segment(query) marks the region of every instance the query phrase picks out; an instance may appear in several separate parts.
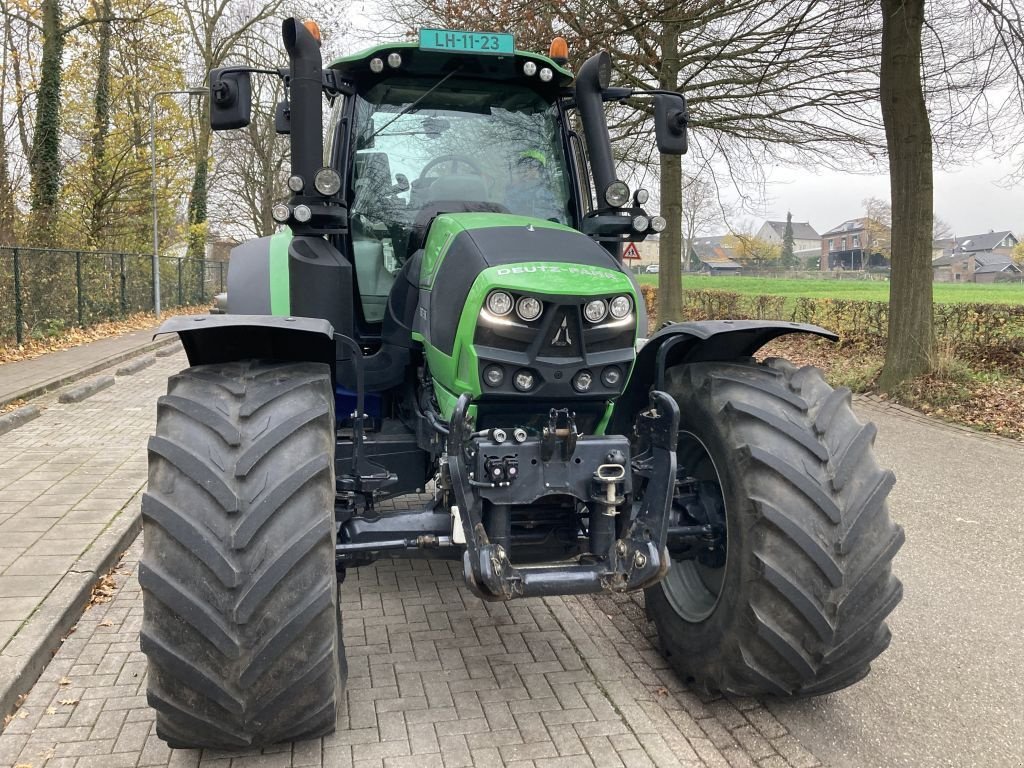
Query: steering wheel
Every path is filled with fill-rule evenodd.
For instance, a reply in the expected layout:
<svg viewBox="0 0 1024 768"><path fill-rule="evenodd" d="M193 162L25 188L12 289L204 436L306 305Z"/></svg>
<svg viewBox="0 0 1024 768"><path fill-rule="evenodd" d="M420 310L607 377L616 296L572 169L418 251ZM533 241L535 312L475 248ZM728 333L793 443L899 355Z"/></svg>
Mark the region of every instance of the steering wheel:
<svg viewBox="0 0 1024 768"><path fill-rule="evenodd" d="M423 168L420 173L420 178L423 179L427 177L429 172L444 163L451 163L451 172L447 175L457 175L455 172L460 163L469 167L475 175L483 177L485 175L479 165L473 160L467 156L458 154L446 154L437 156L428 162Z"/></svg>

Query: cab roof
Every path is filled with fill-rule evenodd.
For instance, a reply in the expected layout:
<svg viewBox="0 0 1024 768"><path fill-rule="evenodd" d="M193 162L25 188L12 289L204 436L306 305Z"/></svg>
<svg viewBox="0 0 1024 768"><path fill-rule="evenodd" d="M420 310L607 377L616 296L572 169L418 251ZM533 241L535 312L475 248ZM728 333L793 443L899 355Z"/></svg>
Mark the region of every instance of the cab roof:
<svg viewBox="0 0 1024 768"><path fill-rule="evenodd" d="M421 50L417 42L398 42L375 46L352 55L336 58L329 66L343 79L353 83L359 91L364 91L381 81L394 76L436 79L457 70L459 77L506 82L511 81L534 89L553 98L574 80L573 73L547 56L533 52L516 50L510 55L486 55L468 52ZM370 63L376 57L384 62L384 69L377 74L371 70ZM537 72L530 77L523 72L523 65L529 61L535 62ZM546 66L554 75L550 83L540 80L539 73ZM387 64L390 53L397 53L402 60L398 68Z"/></svg>

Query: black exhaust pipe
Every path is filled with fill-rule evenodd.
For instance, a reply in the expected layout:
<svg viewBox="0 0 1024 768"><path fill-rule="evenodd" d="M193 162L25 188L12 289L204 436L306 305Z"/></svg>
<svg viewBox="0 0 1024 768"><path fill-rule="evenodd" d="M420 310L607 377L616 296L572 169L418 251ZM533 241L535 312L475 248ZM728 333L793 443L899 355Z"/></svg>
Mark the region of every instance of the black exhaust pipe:
<svg viewBox="0 0 1024 768"><path fill-rule="evenodd" d="M285 20L282 25L283 41L289 56L291 73L290 88L291 130L290 134L291 154L291 172L303 179L304 189L295 196L314 195L313 179L315 174L323 165L322 112L323 108L322 59L320 43L299 19L292 17Z"/></svg>
<svg viewBox="0 0 1024 768"><path fill-rule="evenodd" d="M604 194L609 184L616 180L616 173L602 95L602 91L609 85L612 65L608 51L601 51L589 58L579 69L575 83L576 102L582 123L597 196L598 209L605 207ZM621 259L621 244L614 242L603 242L603 246L616 258Z"/></svg>

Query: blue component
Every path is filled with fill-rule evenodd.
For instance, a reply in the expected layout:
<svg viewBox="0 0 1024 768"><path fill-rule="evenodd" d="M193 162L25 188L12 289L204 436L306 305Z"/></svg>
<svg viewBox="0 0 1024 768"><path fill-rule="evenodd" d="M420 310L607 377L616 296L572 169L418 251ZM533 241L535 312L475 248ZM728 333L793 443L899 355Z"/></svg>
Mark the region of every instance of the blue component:
<svg viewBox="0 0 1024 768"><path fill-rule="evenodd" d="M341 423L349 421L356 409L357 397L356 392L341 386L336 386L335 392L336 422ZM366 393L364 399L364 408L367 415L372 419L380 419L382 414L382 398L380 394L374 393Z"/></svg>

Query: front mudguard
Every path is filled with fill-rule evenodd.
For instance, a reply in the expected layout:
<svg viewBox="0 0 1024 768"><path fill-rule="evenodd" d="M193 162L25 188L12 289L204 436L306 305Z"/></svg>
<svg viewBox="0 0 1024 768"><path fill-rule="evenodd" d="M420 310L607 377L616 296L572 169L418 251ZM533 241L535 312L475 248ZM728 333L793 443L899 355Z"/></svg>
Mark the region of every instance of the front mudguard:
<svg viewBox="0 0 1024 768"><path fill-rule="evenodd" d="M677 365L713 361L733 361L751 356L770 341L784 335L798 333L815 335L833 341L838 340L838 335L819 326L785 321L711 320L707 321L672 323L653 334L639 349L631 377L626 389L617 401L608 431L622 433L629 430L636 415L645 405L651 389L663 391L665 371Z"/></svg>
<svg viewBox="0 0 1024 768"><path fill-rule="evenodd" d="M330 323L325 320L301 317L279 317L266 315L213 314L177 316L166 320L156 331L154 336L169 333L178 333L191 366L231 362L250 359L274 360L285 362L316 362L330 365L333 371L335 363L335 348L334 331Z"/></svg>

